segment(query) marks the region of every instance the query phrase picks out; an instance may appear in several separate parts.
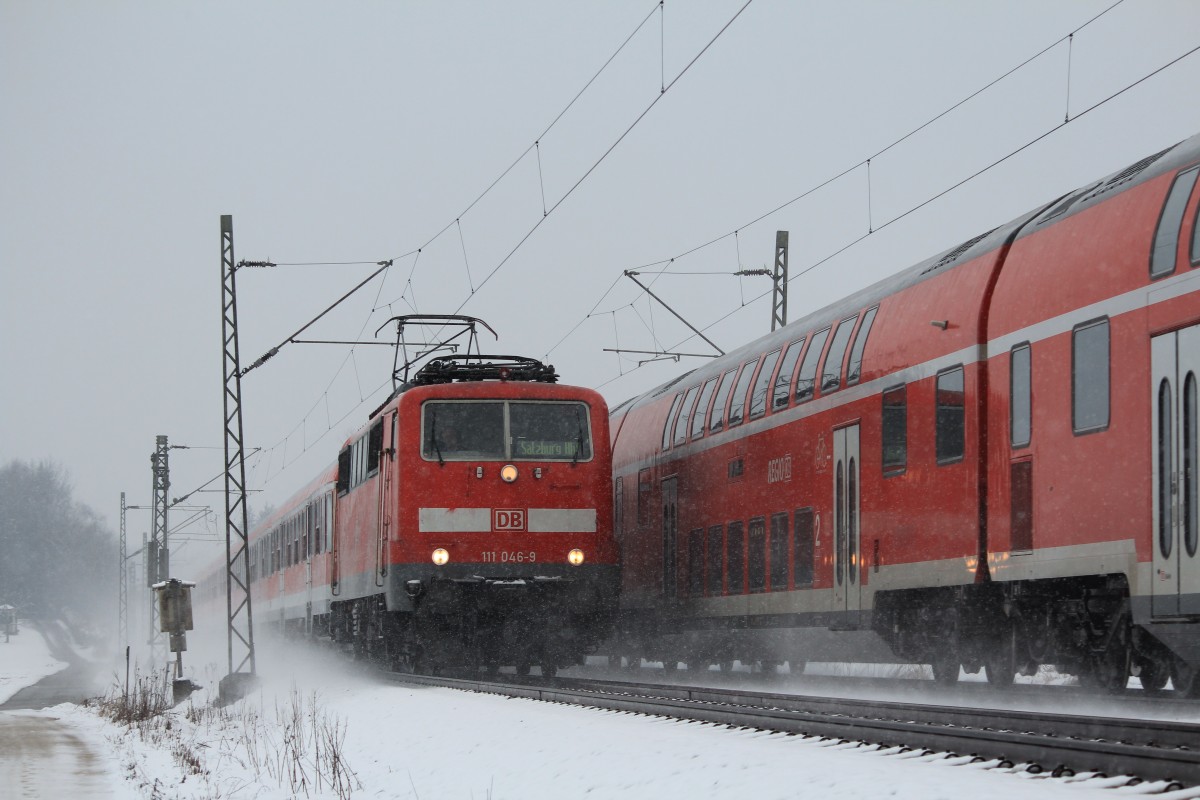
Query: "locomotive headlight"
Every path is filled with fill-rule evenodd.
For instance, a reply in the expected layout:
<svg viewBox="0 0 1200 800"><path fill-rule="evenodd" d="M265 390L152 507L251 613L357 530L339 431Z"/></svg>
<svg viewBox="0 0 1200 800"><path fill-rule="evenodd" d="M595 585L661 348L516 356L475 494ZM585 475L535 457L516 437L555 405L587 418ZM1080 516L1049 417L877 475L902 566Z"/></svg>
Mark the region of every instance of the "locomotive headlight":
<svg viewBox="0 0 1200 800"><path fill-rule="evenodd" d="M572 549L568 554L568 562L574 566L578 566L584 563L585 557L584 552L579 549Z"/></svg>
<svg viewBox="0 0 1200 800"><path fill-rule="evenodd" d="M509 464L501 468L500 472L500 476L505 483L512 483L518 478L518 469L513 465Z"/></svg>
<svg viewBox="0 0 1200 800"><path fill-rule="evenodd" d="M449 552L444 548L436 548L432 554L432 560L435 565L442 566L449 562Z"/></svg>

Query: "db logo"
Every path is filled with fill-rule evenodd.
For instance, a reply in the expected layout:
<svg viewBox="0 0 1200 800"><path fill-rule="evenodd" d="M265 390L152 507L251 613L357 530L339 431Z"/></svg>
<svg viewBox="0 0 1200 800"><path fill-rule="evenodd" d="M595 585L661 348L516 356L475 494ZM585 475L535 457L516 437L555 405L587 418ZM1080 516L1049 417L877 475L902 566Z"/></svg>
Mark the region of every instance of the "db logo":
<svg viewBox="0 0 1200 800"><path fill-rule="evenodd" d="M492 516L492 526L494 531L524 531L526 528L526 511L522 509L493 509Z"/></svg>

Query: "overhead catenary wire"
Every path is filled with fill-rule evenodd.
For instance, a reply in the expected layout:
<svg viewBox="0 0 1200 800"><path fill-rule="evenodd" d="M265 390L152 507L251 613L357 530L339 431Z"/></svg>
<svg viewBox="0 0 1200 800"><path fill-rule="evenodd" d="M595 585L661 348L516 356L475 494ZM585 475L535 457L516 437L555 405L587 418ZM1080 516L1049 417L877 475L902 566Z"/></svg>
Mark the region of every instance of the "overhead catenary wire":
<svg viewBox="0 0 1200 800"><path fill-rule="evenodd" d="M855 238L835 251L789 277L789 283L830 261L873 235L905 218L993 169L1083 117L1098 109L1172 66L1200 51L1200 44L1084 109L1072 119L1055 125L977 171L909 208L870 231ZM699 329L705 332L742 310L743 306L731 310ZM667 349L674 350L694 339L695 335L685 337ZM772 294L768 290L750 300L750 305ZM619 375L601 383L596 388L607 386L621 376Z"/></svg>
<svg viewBox="0 0 1200 800"><path fill-rule="evenodd" d="M797 195L731 230L681 252L669 259L659 261L654 264L673 263L707 248L731 236L737 238L740 231L755 225L796 203L835 183L856 170L865 166L868 170L868 193L870 189L869 167L871 161L888 152L980 95L1065 42L1073 42L1074 34L1083 30L1122 4L1126 0L1118 0L1053 42L915 127L865 158L849 166ZM1189 55L1195 51L1190 51L1127 87L1125 91ZM595 308L599 306L615 287L616 282L596 301ZM874 228L873 216L868 217L868 232L880 229ZM755 302L765 295L760 295L746 302L743 297L742 307ZM564 336L546 355L548 357L568 337ZM663 274L672 274L664 271L653 279L656 281ZM576 330L586 317L571 330ZM740 264L740 247L738 259Z"/></svg>

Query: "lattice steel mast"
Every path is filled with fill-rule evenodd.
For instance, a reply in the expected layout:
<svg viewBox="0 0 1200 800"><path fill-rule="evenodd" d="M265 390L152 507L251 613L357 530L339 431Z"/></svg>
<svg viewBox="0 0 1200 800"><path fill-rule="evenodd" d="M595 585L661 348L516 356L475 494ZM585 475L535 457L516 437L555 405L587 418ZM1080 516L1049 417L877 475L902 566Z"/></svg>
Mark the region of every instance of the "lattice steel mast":
<svg viewBox="0 0 1200 800"><path fill-rule="evenodd" d="M119 569L118 629L118 645L122 646L128 644L128 580L126 522L126 494L121 491L120 500L119 559L118 563Z"/></svg>
<svg viewBox="0 0 1200 800"><path fill-rule="evenodd" d="M235 266L231 214L220 217L222 265L222 319L224 375L223 401L224 417L227 607L228 674L221 682L221 696L240 696L241 679L256 675L256 666L252 627L251 600L248 578L248 515L247 511L242 408L240 400L241 375L237 328ZM235 648L238 655L235 668Z"/></svg>
<svg viewBox="0 0 1200 800"><path fill-rule="evenodd" d="M773 294L771 331L779 327L784 327L787 323L787 294L788 272L788 243L789 235L788 231L779 230L776 236L774 269L772 277L773 281Z"/></svg>

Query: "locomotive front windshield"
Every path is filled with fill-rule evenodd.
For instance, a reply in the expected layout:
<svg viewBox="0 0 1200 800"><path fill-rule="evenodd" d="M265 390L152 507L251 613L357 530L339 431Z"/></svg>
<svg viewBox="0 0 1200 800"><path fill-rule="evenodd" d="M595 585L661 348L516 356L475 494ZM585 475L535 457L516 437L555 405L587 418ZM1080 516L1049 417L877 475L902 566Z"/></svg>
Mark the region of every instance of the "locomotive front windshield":
<svg viewBox="0 0 1200 800"><path fill-rule="evenodd" d="M422 456L428 460L545 460L586 461L592 458L590 423L587 405L579 402L473 401L430 401L423 405Z"/></svg>

